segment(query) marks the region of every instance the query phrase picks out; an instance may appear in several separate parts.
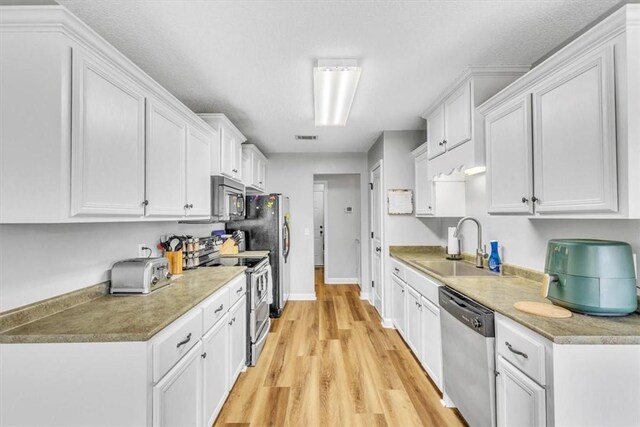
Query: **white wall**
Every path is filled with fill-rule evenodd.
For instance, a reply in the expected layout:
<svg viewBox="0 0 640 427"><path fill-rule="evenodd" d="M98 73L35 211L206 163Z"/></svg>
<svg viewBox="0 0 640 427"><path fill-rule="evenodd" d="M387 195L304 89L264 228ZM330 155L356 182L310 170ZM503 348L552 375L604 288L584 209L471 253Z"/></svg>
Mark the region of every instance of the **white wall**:
<svg viewBox="0 0 640 427"><path fill-rule="evenodd" d="M0 312L89 286L108 280L110 276L110 269L116 261L137 256L138 244L145 243L155 247L162 234L189 234L199 236L209 235L212 229L224 228L222 224L200 225L188 225L171 222L143 223L58 224L0 225Z"/></svg>
<svg viewBox="0 0 640 427"><path fill-rule="evenodd" d="M629 242L636 254L640 249L640 220L536 219L528 219L517 215L505 216L493 216L487 214L487 204L485 186L485 174L467 177L466 190L466 214L478 219L483 226L483 240L489 247L489 241L496 239L504 249L503 262L531 268L541 272L544 268L547 240L554 238L594 238ZM465 223L463 227L462 247L464 252L474 253L477 242L475 224ZM447 226L455 226L457 221L447 219L443 224L441 235L443 246L446 239Z"/></svg>
<svg viewBox="0 0 640 427"><path fill-rule="evenodd" d="M325 251L325 283L356 283L359 279L359 269L361 246L356 240L361 240L361 199L362 195L359 174L340 174L338 175L315 175L314 180L327 181L326 194L327 207L325 206L326 215L324 227L327 239ZM346 206L352 207L352 213L345 213Z"/></svg>
<svg viewBox="0 0 640 427"><path fill-rule="evenodd" d="M367 162L365 153L325 153L321 154L273 154L269 156L269 162L267 168L267 191L281 193L290 197L291 223L291 290L292 298L307 298L315 295L314 288L313 206L313 185L314 175L323 174L360 174L361 189L366 189L367 177ZM368 281L368 258L362 256L361 261L364 284ZM367 233L364 209L361 214L361 237ZM367 196L364 190L361 193L361 205L365 205ZM367 252L368 239L361 239L364 249L363 254Z"/></svg>

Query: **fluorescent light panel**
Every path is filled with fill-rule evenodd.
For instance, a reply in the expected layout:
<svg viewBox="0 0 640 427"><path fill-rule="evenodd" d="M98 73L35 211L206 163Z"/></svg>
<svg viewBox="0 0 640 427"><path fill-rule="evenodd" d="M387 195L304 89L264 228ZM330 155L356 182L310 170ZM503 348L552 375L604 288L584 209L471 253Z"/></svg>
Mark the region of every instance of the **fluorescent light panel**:
<svg viewBox="0 0 640 427"><path fill-rule="evenodd" d="M469 176L475 175L486 172L486 166L477 166L465 170L464 173Z"/></svg>
<svg viewBox="0 0 640 427"><path fill-rule="evenodd" d="M318 59L313 71L314 81L314 92L315 126L345 126L347 121L361 74L361 69L355 59L344 60Z"/></svg>

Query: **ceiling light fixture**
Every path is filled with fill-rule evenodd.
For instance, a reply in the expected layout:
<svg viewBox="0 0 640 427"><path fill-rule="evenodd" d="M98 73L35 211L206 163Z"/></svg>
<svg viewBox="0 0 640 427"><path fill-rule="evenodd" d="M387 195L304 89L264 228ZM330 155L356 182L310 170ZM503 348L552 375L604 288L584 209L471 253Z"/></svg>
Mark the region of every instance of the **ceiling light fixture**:
<svg viewBox="0 0 640 427"><path fill-rule="evenodd" d="M315 126L345 126L347 121L361 74L361 70L356 59L318 59L313 69L314 85Z"/></svg>

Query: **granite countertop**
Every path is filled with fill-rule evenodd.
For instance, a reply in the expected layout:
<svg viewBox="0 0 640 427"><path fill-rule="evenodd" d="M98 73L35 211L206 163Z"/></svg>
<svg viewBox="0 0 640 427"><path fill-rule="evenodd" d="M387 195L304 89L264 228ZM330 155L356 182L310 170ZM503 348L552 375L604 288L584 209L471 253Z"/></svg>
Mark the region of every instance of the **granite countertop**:
<svg viewBox="0 0 640 427"><path fill-rule="evenodd" d="M130 295L122 296L104 295L92 300L0 333L0 343L42 343L147 341L163 329L244 271L246 267L235 267L224 267L201 268L184 272L169 285L146 295Z"/></svg>
<svg viewBox="0 0 640 427"><path fill-rule="evenodd" d="M263 258L268 256L270 252L270 251L266 250L263 250L259 251L250 251L240 252L237 254L227 254L219 255L223 258Z"/></svg>
<svg viewBox="0 0 640 427"><path fill-rule="evenodd" d="M441 248L431 247L390 247L391 256L432 277L487 307L523 325L557 344L630 344L640 345L640 314L636 313L622 317L601 317L589 316L573 313L572 318L562 319L548 318L522 312L514 308L513 304L518 301L533 301L547 303L552 303L541 295L541 274L526 269L512 268L511 272L517 276L473 277L442 277L420 266L416 261L444 260L444 253Z"/></svg>

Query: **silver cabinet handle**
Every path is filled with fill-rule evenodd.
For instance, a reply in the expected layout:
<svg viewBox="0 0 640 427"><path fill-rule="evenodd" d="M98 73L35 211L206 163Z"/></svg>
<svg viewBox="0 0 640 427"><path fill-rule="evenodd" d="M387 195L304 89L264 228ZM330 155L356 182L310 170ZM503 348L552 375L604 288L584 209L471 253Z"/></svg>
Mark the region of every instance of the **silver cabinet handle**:
<svg viewBox="0 0 640 427"><path fill-rule="evenodd" d="M399 273L399 268L395 267L397 268L394 268L394 271L397 273Z"/></svg>
<svg viewBox="0 0 640 427"><path fill-rule="evenodd" d="M201 358L205 359L207 355L206 351L205 353L201 354Z"/></svg>
<svg viewBox="0 0 640 427"><path fill-rule="evenodd" d="M242 286L241 288L240 288L236 291L238 294L242 292L243 290Z"/></svg>
<svg viewBox="0 0 640 427"><path fill-rule="evenodd" d="M522 197L521 201L523 202L521 203L528 203L529 200L525 197Z"/></svg>
<svg viewBox="0 0 640 427"><path fill-rule="evenodd" d="M189 333L186 338L177 344L177 348L179 348L183 345L187 344L190 340L192 335L193 334Z"/></svg>
<svg viewBox="0 0 640 427"><path fill-rule="evenodd" d="M531 199L531 201L535 203L539 201L539 200L536 196L532 196Z"/></svg>
<svg viewBox="0 0 640 427"><path fill-rule="evenodd" d="M214 310L214 314L216 314L221 311L223 310L223 304L221 304L218 309Z"/></svg>
<svg viewBox="0 0 640 427"><path fill-rule="evenodd" d="M509 342L505 341L505 344L510 351L515 354L523 357L526 359L528 359L528 355L525 353L515 349L512 346Z"/></svg>

